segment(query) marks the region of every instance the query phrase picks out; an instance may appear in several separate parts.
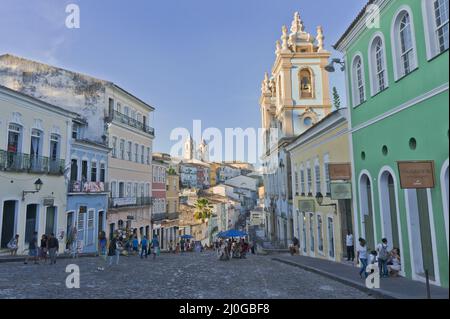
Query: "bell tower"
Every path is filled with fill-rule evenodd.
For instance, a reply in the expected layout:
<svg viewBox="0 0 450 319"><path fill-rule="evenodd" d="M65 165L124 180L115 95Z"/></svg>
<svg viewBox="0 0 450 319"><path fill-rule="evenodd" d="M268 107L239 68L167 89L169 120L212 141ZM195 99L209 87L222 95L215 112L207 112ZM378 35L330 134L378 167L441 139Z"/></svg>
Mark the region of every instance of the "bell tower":
<svg viewBox="0 0 450 319"><path fill-rule="evenodd" d="M282 26L282 35L280 40L276 42L276 57L270 76L266 73L262 86L262 92L260 101L262 117L262 124L265 129L274 128L278 129L279 138L298 136L331 112L331 105L328 73L325 68L331 55L324 47L324 36L322 26L317 27L315 37L307 32L298 12L295 12L290 31L286 26Z"/></svg>

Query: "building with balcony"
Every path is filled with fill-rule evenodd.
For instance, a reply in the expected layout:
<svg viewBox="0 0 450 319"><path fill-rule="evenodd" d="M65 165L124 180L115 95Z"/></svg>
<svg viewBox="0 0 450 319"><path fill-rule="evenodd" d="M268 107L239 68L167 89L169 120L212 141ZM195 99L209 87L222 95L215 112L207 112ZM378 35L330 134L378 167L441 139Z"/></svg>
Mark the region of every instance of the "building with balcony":
<svg viewBox="0 0 450 319"><path fill-rule="evenodd" d="M106 179L108 175L108 154L110 150L107 145L94 142L84 139L84 134L87 123L83 121L76 121L77 131L73 131L70 137L71 143L70 170L70 176L67 195L67 233L71 232L75 226L77 233L77 241L81 251L87 253L97 251L98 243L98 233L101 231L106 231L106 216L108 209L108 203L109 193L106 187Z"/></svg>
<svg viewBox="0 0 450 319"><path fill-rule="evenodd" d="M154 108L114 83L71 71L7 54L0 56L0 84L19 92L27 94L46 102L79 114L88 121L88 125L84 127L83 139L99 144L106 144L112 149L109 154L106 180L108 184L110 194L109 207L107 214L107 233L111 233L120 228L136 231L140 235L150 231L151 186L152 180L151 164L153 139L155 135L150 123ZM70 123L69 134L76 134L79 130L79 123Z"/></svg>
<svg viewBox="0 0 450 319"><path fill-rule="evenodd" d="M19 247L18 254L24 253L34 232L38 231L38 236L54 233L61 241L65 238L66 224L66 195L68 184L64 174L68 171L70 160L70 145L69 141L72 121L78 118L78 114L39 100L25 94L0 86L0 131L5 133L0 135L0 251L6 249L9 241L17 234L19 235ZM60 250L64 249L62 244Z"/></svg>

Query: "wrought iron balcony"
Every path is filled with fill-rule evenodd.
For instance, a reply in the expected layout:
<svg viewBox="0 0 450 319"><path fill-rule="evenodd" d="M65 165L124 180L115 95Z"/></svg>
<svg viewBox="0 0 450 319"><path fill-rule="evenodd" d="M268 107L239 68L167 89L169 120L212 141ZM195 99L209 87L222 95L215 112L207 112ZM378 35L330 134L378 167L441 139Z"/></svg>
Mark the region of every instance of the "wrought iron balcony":
<svg viewBox="0 0 450 319"><path fill-rule="evenodd" d="M162 221L168 219L169 219L169 214L167 213L159 213L155 214L152 214L152 221Z"/></svg>
<svg viewBox="0 0 450 319"><path fill-rule="evenodd" d="M127 125L135 128L149 134L153 136L155 136L155 132L153 127L148 126L144 123L130 117L124 114L117 111L114 111L112 115L112 119Z"/></svg>
<svg viewBox="0 0 450 319"><path fill-rule="evenodd" d="M168 213L168 219L171 220L175 220L179 218L179 213L177 212L173 213Z"/></svg>
<svg viewBox="0 0 450 319"><path fill-rule="evenodd" d="M114 208L131 207L148 206L152 205L152 197L113 197L109 198L109 208Z"/></svg>
<svg viewBox="0 0 450 319"><path fill-rule="evenodd" d="M51 159L47 157L39 156L32 156L28 154L13 152L8 152L0 149L0 170L19 172L37 173L44 174L48 174L63 175L64 171L64 167L65 161L58 159Z"/></svg>

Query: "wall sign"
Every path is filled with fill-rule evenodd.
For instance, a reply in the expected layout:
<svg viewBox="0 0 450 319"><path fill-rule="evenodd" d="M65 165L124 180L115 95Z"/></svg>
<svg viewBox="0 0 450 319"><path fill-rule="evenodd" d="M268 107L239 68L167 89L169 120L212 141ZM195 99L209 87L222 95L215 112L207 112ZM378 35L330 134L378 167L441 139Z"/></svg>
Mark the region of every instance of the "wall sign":
<svg viewBox="0 0 450 319"><path fill-rule="evenodd" d="M299 200L299 211L302 212L314 212L315 210L315 200Z"/></svg>
<svg viewBox="0 0 450 319"><path fill-rule="evenodd" d="M401 186L402 189L415 189L434 188L435 186L434 165L434 161L401 161L403 162L398 162L398 166L400 178Z"/></svg>
<svg viewBox="0 0 450 319"><path fill-rule="evenodd" d="M351 164L349 163L338 163L340 164L334 163L330 163L329 165L328 163L330 178L332 180L351 180L352 178Z"/></svg>
<svg viewBox="0 0 450 319"><path fill-rule="evenodd" d="M349 182L334 182L330 184L331 192L331 199L334 200L341 200L352 199L352 184Z"/></svg>

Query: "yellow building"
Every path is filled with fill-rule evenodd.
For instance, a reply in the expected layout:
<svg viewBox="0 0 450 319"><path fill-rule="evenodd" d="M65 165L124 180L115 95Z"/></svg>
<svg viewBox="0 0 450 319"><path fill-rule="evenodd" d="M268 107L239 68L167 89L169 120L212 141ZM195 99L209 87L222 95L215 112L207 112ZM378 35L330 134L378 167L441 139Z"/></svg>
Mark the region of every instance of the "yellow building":
<svg viewBox="0 0 450 319"><path fill-rule="evenodd" d="M210 185L211 187L216 186L218 182L217 181L217 171L221 165L220 163L210 163L210 172L209 170L210 178Z"/></svg>
<svg viewBox="0 0 450 319"><path fill-rule="evenodd" d="M300 254L308 256L333 260L339 262L346 256L346 236L348 231L353 232L353 218L351 200L351 188L349 172L350 159L349 134L346 109L342 109L333 112L294 140L287 148L290 153L292 168L292 180L294 227L294 233L300 242Z"/></svg>

